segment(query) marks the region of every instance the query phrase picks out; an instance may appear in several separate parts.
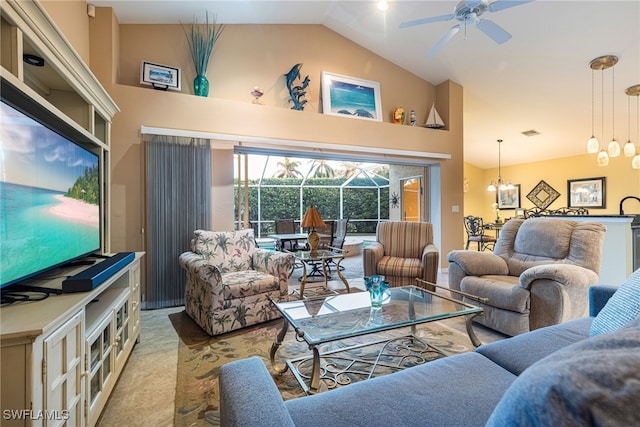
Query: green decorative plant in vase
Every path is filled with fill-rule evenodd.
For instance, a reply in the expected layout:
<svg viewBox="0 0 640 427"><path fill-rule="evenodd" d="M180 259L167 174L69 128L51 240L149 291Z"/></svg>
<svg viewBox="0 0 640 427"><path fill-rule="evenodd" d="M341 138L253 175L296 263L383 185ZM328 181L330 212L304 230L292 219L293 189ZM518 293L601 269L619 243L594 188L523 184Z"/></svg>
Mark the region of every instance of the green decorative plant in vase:
<svg viewBox="0 0 640 427"><path fill-rule="evenodd" d="M224 24L217 24L215 15L210 25L208 12L207 11L204 24L198 24L197 20L187 28L183 23L182 25L187 41L196 72L196 76L194 80L194 95L207 97L209 90L209 82L206 76L208 66L216 43L223 31L225 26Z"/></svg>

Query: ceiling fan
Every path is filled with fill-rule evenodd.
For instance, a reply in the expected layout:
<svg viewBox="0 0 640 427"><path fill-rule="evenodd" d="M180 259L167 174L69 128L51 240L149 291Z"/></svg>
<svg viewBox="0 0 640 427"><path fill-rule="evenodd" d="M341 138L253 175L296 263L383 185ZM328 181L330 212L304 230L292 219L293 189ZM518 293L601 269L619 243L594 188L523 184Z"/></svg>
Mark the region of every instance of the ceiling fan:
<svg viewBox="0 0 640 427"><path fill-rule="evenodd" d="M399 28L404 28L431 23L451 20L455 19L460 22L454 26L427 52L427 56L433 56L456 34L460 31L463 24L466 32L466 26L473 24L481 31L497 43L500 44L504 43L512 37L510 33L494 22L488 19L482 19L481 16L486 12L498 12L508 8L525 4L536 0L462 0L456 6L452 14L430 17L409 21L402 22Z"/></svg>

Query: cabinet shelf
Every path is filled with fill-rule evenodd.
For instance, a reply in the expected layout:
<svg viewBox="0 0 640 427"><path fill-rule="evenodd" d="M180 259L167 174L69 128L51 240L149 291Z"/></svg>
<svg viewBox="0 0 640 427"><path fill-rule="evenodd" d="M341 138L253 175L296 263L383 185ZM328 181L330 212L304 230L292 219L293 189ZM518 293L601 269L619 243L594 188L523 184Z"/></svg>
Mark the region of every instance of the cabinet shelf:
<svg viewBox="0 0 640 427"><path fill-rule="evenodd" d="M87 334L91 334L103 317L105 313L112 309L114 309L122 300L127 298L130 292L129 288L109 288L94 299L85 307L85 328Z"/></svg>

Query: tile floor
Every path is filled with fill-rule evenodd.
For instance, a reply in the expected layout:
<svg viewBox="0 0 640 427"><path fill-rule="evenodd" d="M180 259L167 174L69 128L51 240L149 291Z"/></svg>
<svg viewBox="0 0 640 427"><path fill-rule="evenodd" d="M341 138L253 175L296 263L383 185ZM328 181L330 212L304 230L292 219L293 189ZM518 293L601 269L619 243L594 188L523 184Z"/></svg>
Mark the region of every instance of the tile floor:
<svg viewBox="0 0 640 427"><path fill-rule="evenodd" d="M102 427L121 426L172 426L173 422L176 376L178 338L168 316L173 313L182 311L184 307L141 311L141 333L140 342L136 345L112 394L97 424ZM349 257L343 261L345 277L352 278L362 275L362 257ZM504 338L504 336L477 324L474 329L479 339L484 343L491 342ZM464 319L447 319L447 325L466 333ZM290 290L295 289L299 284L300 271L295 271L290 280ZM343 283L339 280L329 282L329 288L344 288ZM438 284L447 286L447 273L439 275ZM352 280L349 284L362 287L362 281ZM311 287L320 285L306 285Z"/></svg>

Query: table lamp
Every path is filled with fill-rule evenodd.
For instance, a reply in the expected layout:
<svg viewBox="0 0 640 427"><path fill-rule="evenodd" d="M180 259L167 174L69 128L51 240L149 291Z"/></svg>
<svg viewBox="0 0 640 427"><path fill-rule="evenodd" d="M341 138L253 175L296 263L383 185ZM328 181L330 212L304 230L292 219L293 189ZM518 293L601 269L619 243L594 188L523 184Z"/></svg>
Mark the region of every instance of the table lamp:
<svg viewBox="0 0 640 427"><path fill-rule="evenodd" d="M312 205L307 210L303 219L301 226L307 228L312 228L308 236L308 243L311 249L310 253L313 255L317 254L320 241L320 237L316 231L314 227L322 227L326 225L322 219L316 207Z"/></svg>

